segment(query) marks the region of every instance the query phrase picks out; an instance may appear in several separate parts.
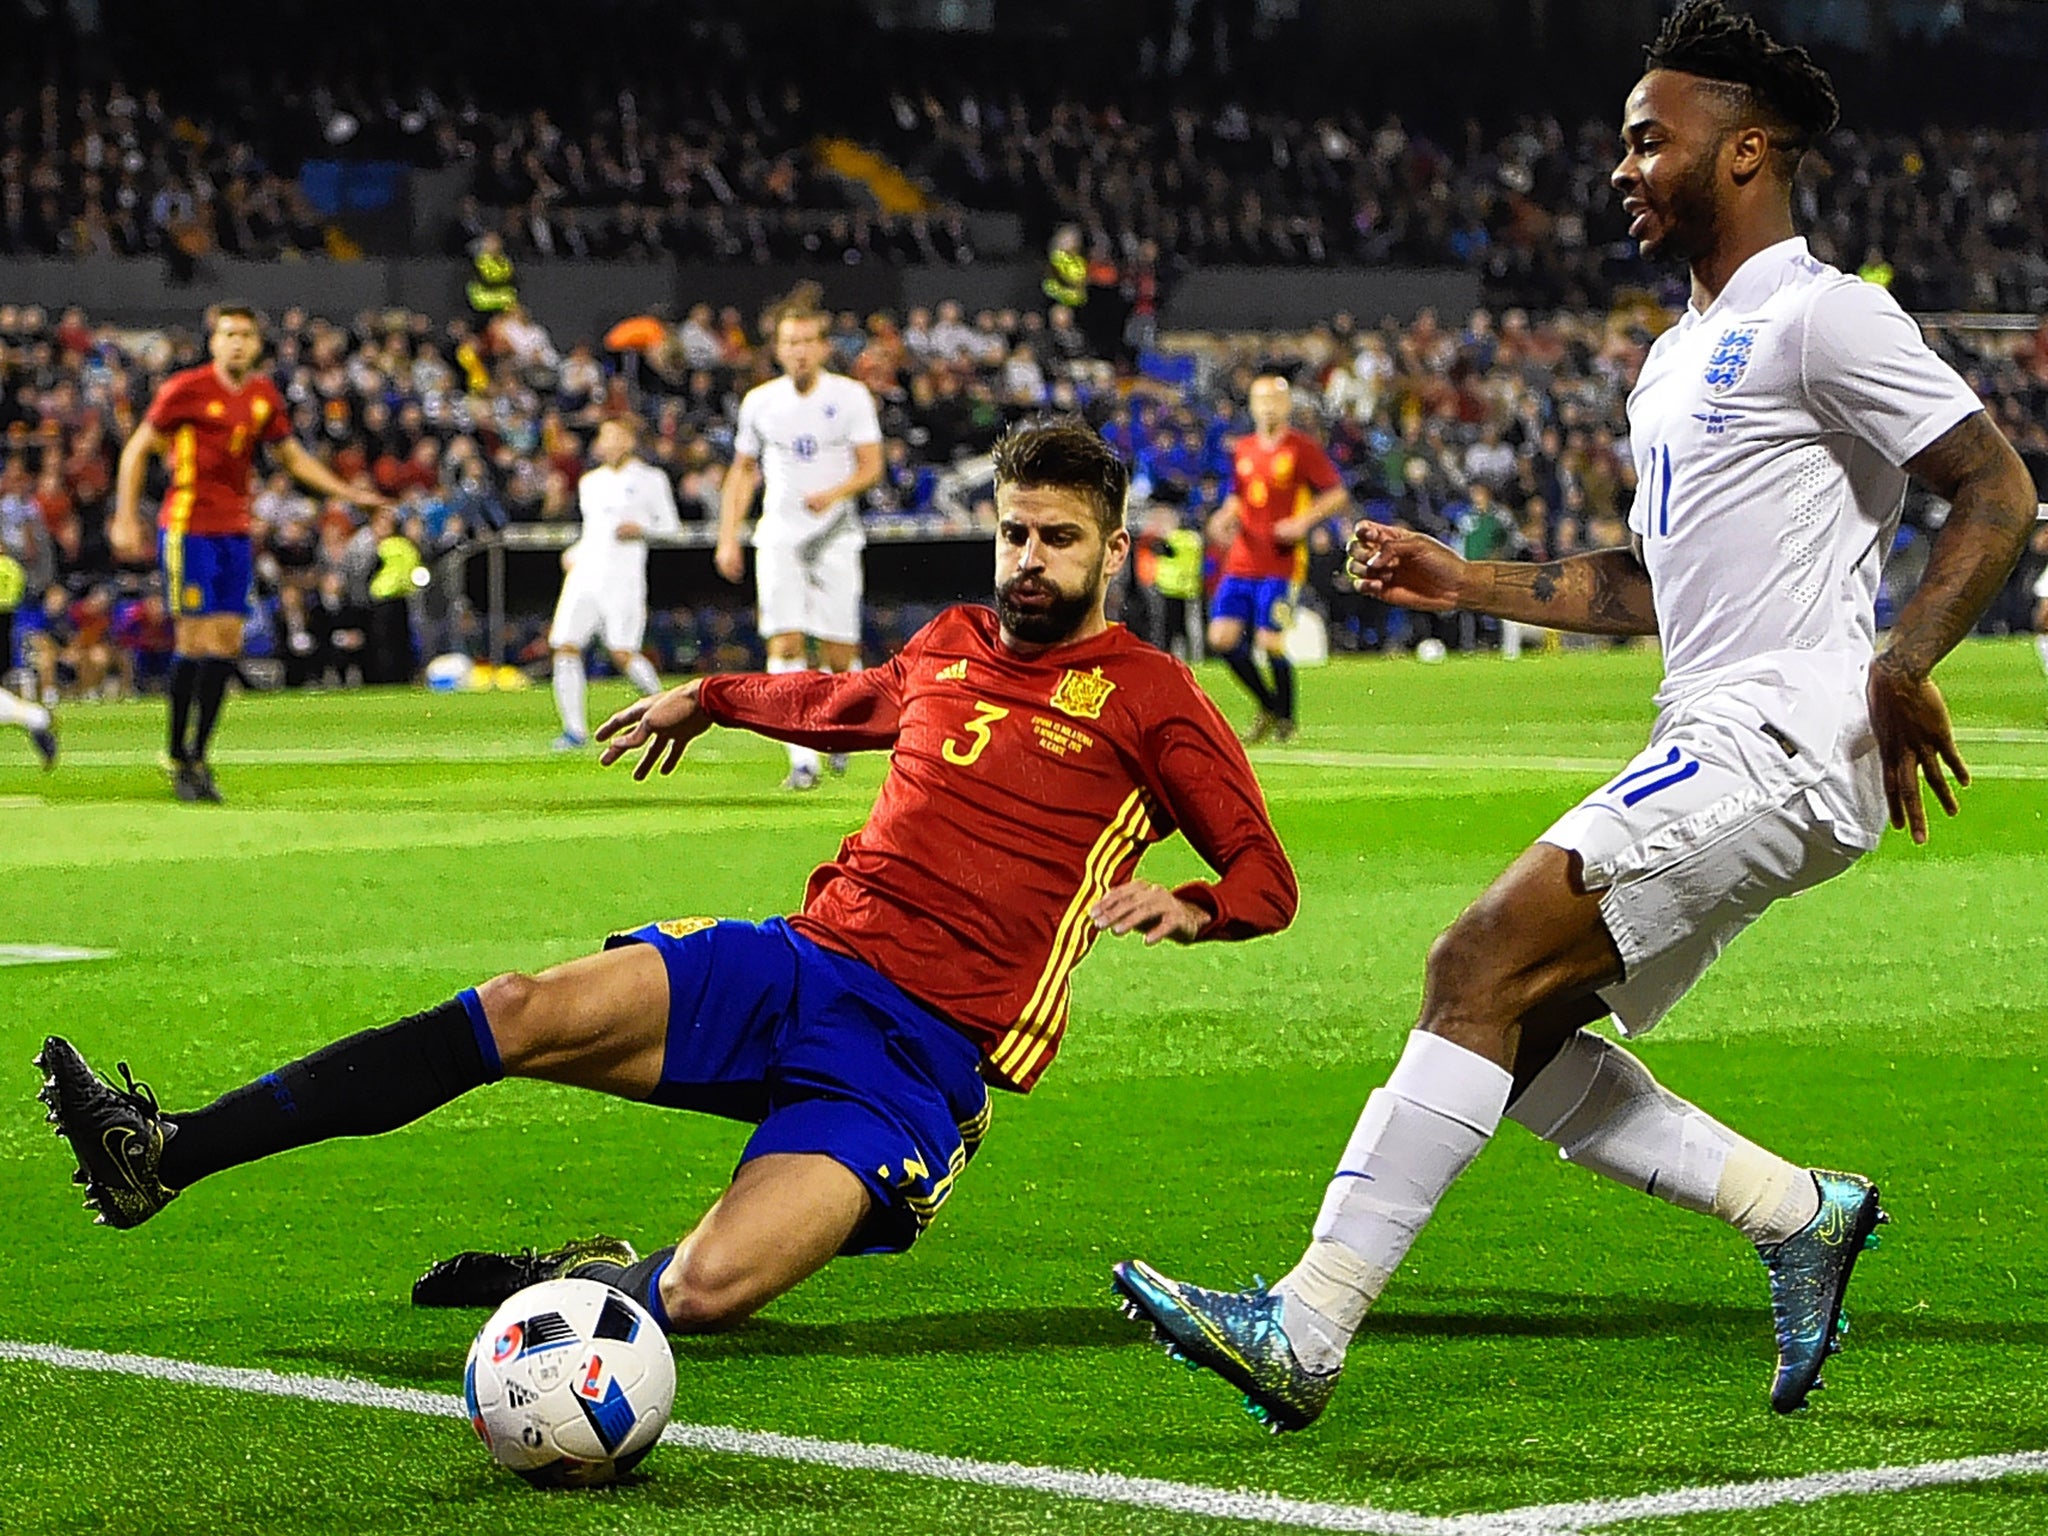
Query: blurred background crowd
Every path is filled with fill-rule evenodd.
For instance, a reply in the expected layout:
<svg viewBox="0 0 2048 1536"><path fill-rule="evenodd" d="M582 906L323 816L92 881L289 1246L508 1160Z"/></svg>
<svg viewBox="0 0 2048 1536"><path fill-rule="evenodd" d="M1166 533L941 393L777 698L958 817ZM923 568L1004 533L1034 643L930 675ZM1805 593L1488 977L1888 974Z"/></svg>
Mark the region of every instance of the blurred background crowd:
<svg viewBox="0 0 2048 1536"><path fill-rule="evenodd" d="M923 291L941 295L999 254L1045 262L1033 303L932 302L836 312L832 360L880 401L887 474L864 508L877 527L956 534L987 515L975 466L1006 421L1035 410L1082 410L1130 455L1148 550L1202 525L1221 498L1251 376L1278 370L1348 482L1354 515L1404 522L1480 553L1539 559L1620 542L1633 485L1623 405L1648 345L1683 303L1673 275L1636 258L1609 186L1616 106L1657 7L1561 0L1487 9L1493 32L1458 32L1459 5L1322 14L1279 0L1150 0L1117 9L1046 0L1027 27L985 7L765 2L758 16L688 0L662 7L589 0L578 20L624 63L565 75L521 40L561 24L555 9L511 0L491 14L365 0L359 26L326 30L316 60L294 41L300 0L223 0L202 26L161 7L13 2L0 77L0 265L153 263L176 290L220 261L294 262L308 277L305 306L270 315L269 359L301 439L348 480L380 489L396 506L373 520L270 475L256 499L261 607L250 650L288 682L405 676L420 655L479 643L453 556L511 525L568 523L596 424L632 411L687 520L714 520L739 396L772 372L755 303L685 301L618 330L565 325L523 305L513 274L584 263L814 270L828 309L851 268L927 269ZM1824 52L1849 111L1801 170L1796 214L1820 257L1889 286L1972 383L2048 487L2048 135L2048 31L2003 0L1839 6L1768 0L1775 20ZM117 564L105 535L118 451L165 374L200 360L198 304L178 323L0 301L0 550L17 565L9 658L48 690L146 687L170 643L147 570ZM1215 268L1457 271L1477 277L1478 308L1343 313L1252 334L1174 332L1166 323L1176 284ZM475 264L463 312L335 311L318 300L319 274L396 252ZM1311 539L1302 575L1340 648L1413 644L1418 630L1347 591L1339 523ZM751 626L737 595L656 618L652 641L670 667L750 656ZM1907 580L1942 509L1916 498L1893 559ZM2041 540L1989 622L2025 628ZM1876 87L1910 60L1921 89L1910 110ZM371 612L402 599L410 635L401 655ZM387 34L466 69L416 70ZM1131 615L1163 613L1143 559ZM917 613L881 617L878 648Z"/></svg>

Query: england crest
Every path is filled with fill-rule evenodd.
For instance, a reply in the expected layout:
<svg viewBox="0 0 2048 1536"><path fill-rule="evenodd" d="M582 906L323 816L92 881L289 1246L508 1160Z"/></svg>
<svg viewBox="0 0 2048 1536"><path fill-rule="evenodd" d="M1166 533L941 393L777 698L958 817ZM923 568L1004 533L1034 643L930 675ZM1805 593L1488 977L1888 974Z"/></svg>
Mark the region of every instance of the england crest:
<svg viewBox="0 0 2048 1536"><path fill-rule="evenodd" d="M1726 329L1716 343L1704 373L1704 381L1710 391L1718 394L1730 390L1740 381L1750 362L1759 326L1754 324Z"/></svg>

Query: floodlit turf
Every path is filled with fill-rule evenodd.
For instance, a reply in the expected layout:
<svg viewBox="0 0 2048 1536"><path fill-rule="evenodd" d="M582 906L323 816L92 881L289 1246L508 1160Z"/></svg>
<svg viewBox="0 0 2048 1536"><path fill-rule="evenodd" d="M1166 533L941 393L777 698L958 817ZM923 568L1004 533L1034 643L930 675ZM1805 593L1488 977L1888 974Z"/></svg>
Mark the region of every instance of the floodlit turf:
<svg viewBox="0 0 2048 1536"><path fill-rule="evenodd" d="M1111 1306L1106 1268L1129 1254L1216 1284L1283 1272L1299 1250L1333 1158L1411 1023L1427 942L1526 841L1642 743L1656 658L1639 652L1339 664L1305 676L1302 740L1256 758L1305 892L1300 921L1276 941L1158 952L1106 941L1079 972L1070 1042L1031 1099L999 1095L992 1135L934 1232L907 1259L843 1261L734 1336L679 1342L679 1420L1444 1514L2048 1447L2047 1146L2041 1132L2048 1044L2048 731L2031 647L1971 645L1941 674L1981 779L1924 851L1895 838L1846 878L1772 912L1643 1048L1662 1080L1789 1156L1875 1175L1897 1220L1851 1293L1852 1342L1811 1411L1788 1422L1764 1410L1771 1348L1762 1269L1731 1233L1566 1167L1511 1125L1451 1194L1359 1342L1333 1409L1307 1435L1264 1437L1216 1380L1173 1369ZM730 733L708 738L674 780L647 785L547 751L553 713L536 693L236 698L217 744L225 809L174 805L155 767L161 705L68 709L65 766L45 778L11 734L0 734L0 942L117 950L104 962L0 968L1 1337L452 1392L476 1316L412 1312L409 1281L442 1252L616 1230L651 1245L672 1237L720 1188L745 1128L526 1083L493 1087L389 1138L331 1144L209 1180L136 1234L91 1228L32 1097L39 1037L64 1031L104 1068L125 1056L175 1110L347 1032L425 1006L502 969L543 967L649 918L780 913L872 799L879 757L803 799L777 794L777 749ZM1245 1531L1241 1523L663 1447L629 1488L543 1496L493 1469L462 1423L0 1362L0 1531ZM2048 1484L2038 1479L1635 1525L1643 1533L2039 1530L2048 1524ZM1147 861L1156 879L1193 869L1178 843Z"/></svg>

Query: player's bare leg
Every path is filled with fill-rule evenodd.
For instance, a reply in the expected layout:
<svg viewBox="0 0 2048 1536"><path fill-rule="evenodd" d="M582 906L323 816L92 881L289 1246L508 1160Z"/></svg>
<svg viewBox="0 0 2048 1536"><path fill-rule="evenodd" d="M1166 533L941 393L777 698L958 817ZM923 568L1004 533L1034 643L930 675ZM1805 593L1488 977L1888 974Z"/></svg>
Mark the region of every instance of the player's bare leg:
<svg viewBox="0 0 2048 1536"><path fill-rule="evenodd" d="M800 632L791 631L768 636L765 641L767 654L766 669L771 675L808 670L807 636ZM783 788L795 791L809 791L818 785L822 767L820 755L813 749L786 744L790 772L783 782Z"/></svg>
<svg viewBox="0 0 2048 1536"><path fill-rule="evenodd" d="M244 620L234 615L211 614L179 617L174 621L175 651L170 687L169 755L172 762L174 792L180 800L218 803L221 798L207 761L210 740L243 647Z"/></svg>
<svg viewBox="0 0 2048 1536"><path fill-rule="evenodd" d="M643 1302L669 1332L711 1333L734 1326L809 1277L837 1256L873 1209L873 1198L859 1179L835 1159L817 1154L768 1154L745 1162L726 1191L681 1242L628 1264L584 1261L559 1271L612 1284Z"/></svg>
<svg viewBox="0 0 2048 1536"><path fill-rule="evenodd" d="M1118 1289L1176 1348L1246 1389L1248 1406L1274 1428L1302 1428L1329 1399L1351 1338L1452 1181L1471 1163L1507 1111L1586 1166L1690 1209L1716 1213L1756 1241L1770 1268L1781 1359L1772 1405L1784 1412L1804 1402L1829 1351L1854 1255L1881 1214L1868 1181L1802 1169L1742 1139L1658 1086L1632 1055L1582 1028L1603 1012L1596 990L1622 978L1622 960L1601 917L1598 893L1584 891L1574 854L1541 843L1524 854L1431 948L1422 1017L1391 1079L1371 1096L1326 1195L1309 1250L1280 1284L1232 1296L1182 1285L1139 1263L1118 1266Z"/></svg>

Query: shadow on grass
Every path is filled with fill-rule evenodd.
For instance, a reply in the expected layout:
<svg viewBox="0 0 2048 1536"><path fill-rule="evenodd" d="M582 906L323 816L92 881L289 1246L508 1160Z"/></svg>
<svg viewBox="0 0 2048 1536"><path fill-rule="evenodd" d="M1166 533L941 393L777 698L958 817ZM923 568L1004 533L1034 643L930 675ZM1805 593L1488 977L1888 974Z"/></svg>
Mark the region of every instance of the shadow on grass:
<svg viewBox="0 0 2048 1536"><path fill-rule="evenodd" d="M827 1322L754 1321L730 1333L676 1338L673 1346L684 1363L813 1356L848 1358L907 1358L934 1355L1022 1355L1045 1350L1123 1348L1148 1345L1149 1332L1124 1320L1112 1303L1096 1306L1013 1307ZM1732 1336L1751 1338L1770 1326L1761 1284L1756 1306L1742 1306L1584 1294L1562 1295L1518 1288L1415 1288L1369 1318L1360 1340L1429 1342L1487 1338L1613 1340ZM459 1355L444 1347L359 1347L336 1343L269 1348L270 1358L319 1366L396 1384L448 1391L461 1365ZM2048 1348L2048 1323L1971 1319L1853 1309L1858 1342Z"/></svg>

